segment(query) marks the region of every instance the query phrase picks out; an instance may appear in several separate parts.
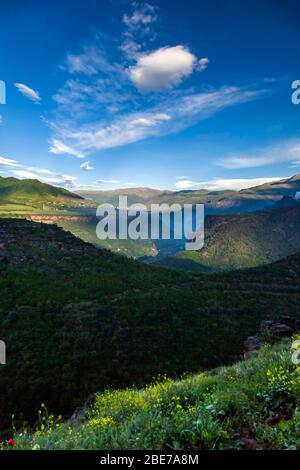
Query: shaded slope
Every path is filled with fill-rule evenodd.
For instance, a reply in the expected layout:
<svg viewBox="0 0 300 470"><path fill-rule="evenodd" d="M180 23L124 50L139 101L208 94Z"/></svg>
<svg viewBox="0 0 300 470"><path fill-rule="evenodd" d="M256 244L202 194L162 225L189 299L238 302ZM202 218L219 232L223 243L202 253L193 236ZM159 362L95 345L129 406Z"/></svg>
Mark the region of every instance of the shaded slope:
<svg viewBox="0 0 300 470"><path fill-rule="evenodd" d="M210 271L227 270L258 266L258 265L272 262L284 257L300 251L300 205L296 203L296 207L287 207L268 211L237 215L207 216L205 226L205 245L201 251L181 251L174 257L160 261L161 265L194 271Z"/></svg>
<svg viewBox="0 0 300 470"><path fill-rule="evenodd" d="M194 372L232 361L241 355L244 338L256 332L261 319L273 318L282 313L300 315L300 256L296 255L273 265L248 271L208 276L193 276L148 266L99 250L56 227L17 220L0 220L0 323L1 339L7 343L7 365L0 370L0 399L1 427L9 425L11 414L19 418L21 410L27 418L33 417L42 402L46 402L53 411L67 414L86 400L89 394L107 387L122 387L134 384L141 385L152 380L153 375L166 373L173 376L188 371Z"/></svg>

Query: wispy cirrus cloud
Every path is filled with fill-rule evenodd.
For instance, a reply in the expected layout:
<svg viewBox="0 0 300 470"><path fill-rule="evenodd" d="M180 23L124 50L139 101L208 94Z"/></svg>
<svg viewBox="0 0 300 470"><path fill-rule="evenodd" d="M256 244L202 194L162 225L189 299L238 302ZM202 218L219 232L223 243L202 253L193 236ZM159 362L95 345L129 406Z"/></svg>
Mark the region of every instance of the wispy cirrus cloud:
<svg viewBox="0 0 300 470"><path fill-rule="evenodd" d="M145 38L152 40L155 36L153 29L153 26L156 22L158 18L157 15L157 7L154 6L147 3L140 3L134 2L132 13L124 13L122 20L125 26L123 33L124 38L120 48L126 57L130 60L136 60L140 56L142 48L142 43Z"/></svg>
<svg viewBox="0 0 300 470"><path fill-rule="evenodd" d="M9 174L20 179L35 179L45 183L57 186L72 188L77 181L77 177L72 176L58 173L45 168L41 168L29 166L24 165L15 160L3 157L0 157L0 168L3 167L8 171L4 172L0 172L2 174Z"/></svg>
<svg viewBox="0 0 300 470"><path fill-rule="evenodd" d="M154 107L139 113L129 113L116 118L109 123L97 122L73 128L67 125L56 126L57 137L52 143L50 151L54 153L68 153L79 156L92 151L116 147L139 141L149 137L162 135L177 131L188 127L196 121L207 119L221 110L260 98L264 94L264 90L254 90L235 87L223 87L219 90L167 98Z"/></svg>
<svg viewBox="0 0 300 470"><path fill-rule="evenodd" d="M206 189L210 191L232 190L237 191L242 189L246 189L270 182L285 179L285 177L270 177L266 178L254 178L242 179L234 178L236 179L217 178L207 181L200 181L200 182L188 180L181 181L175 183L175 187L179 190L196 189Z"/></svg>
<svg viewBox="0 0 300 470"><path fill-rule="evenodd" d="M95 182L102 185L103 184L110 184L114 185L121 184L121 181L112 179L110 180L108 180L100 179Z"/></svg>
<svg viewBox="0 0 300 470"><path fill-rule="evenodd" d="M266 90L253 87L238 87L224 86L217 89L206 88L206 91L188 87L187 81L194 71L203 71L210 61L206 56L199 60L186 45L163 46L149 52L144 48L147 41L151 44L153 28L158 18L157 13L158 9L147 3L133 3L132 11L123 14L122 23L125 29L121 38L123 42L117 46L114 57L121 56L117 62L110 62L106 51L114 46L111 42L106 48L104 35L95 34L91 45L85 45L78 53L68 53L62 69L67 75L64 85L54 94L53 98L57 105L56 112L48 122L53 131L49 152L55 154L67 154L82 158L92 152L130 144L145 139L177 132L211 116L224 109L258 99L264 95ZM125 54L125 58L120 52L120 46Z"/></svg>
<svg viewBox="0 0 300 470"><path fill-rule="evenodd" d="M37 104L41 102L41 98L39 92L35 90L24 84L20 83L14 83L15 87L19 90L21 94L32 101Z"/></svg>
<svg viewBox="0 0 300 470"><path fill-rule="evenodd" d="M292 166L300 156L300 140L294 139L286 139L288 140L276 142L264 148L254 149L251 153L243 154L233 154L221 159L217 160L216 164L228 169L240 169L253 168L276 164L282 162L290 162Z"/></svg>
<svg viewBox="0 0 300 470"><path fill-rule="evenodd" d="M53 139L50 141L50 145L49 152L55 154L59 155L60 154L66 154L75 156L78 158L84 158L84 154L74 148L73 148L61 141L57 139Z"/></svg>
<svg viewBox="0 0 300 470"><path fill-rule="evenodd" d="M134 2L133 5L134 8L132 14L124 14L122 19L124 23L129 29L134 30L142 28L151 24L157 21L156 7L148 3L140 3Z"/></svg>
<svg viewBox="0 0 300 470"><path fill-rule="evenodd" d="M42 168L30 167L29 167L26 169L30 172L34 172L42 174L52 174L52 172L50 170Z"/></svg>
<svg viewBox="0 0 300 470"><path fill-rule="evenodd" d="M58 186L69 187L73 187L77 179L77 177L71 176L69 175L53 174L53 176L46 177L41 175L41 174L34 173L26 170L14 170L13 173L15 176L21 179L36 179L42 182L53 185Z"/></svg>
<svg viewBox="0 0 300 470"><path fill-rule="evenodd" d="M78 54L67 54L66 63L61 68L71 74L95 75L99 73L106 74L106 75L119 72L123 68L117 64L112 64L107 58L104 50L100 43L97 39L97 34L95 40L96 44L84 47L82 52Z"/></svg>
<svg viewBox="0 0 300 470"><path fill-rule="evenodd" d="M10 159L3 157L0 156L0 166L9 167L18 167L22 166L16 160Z"/></svg>

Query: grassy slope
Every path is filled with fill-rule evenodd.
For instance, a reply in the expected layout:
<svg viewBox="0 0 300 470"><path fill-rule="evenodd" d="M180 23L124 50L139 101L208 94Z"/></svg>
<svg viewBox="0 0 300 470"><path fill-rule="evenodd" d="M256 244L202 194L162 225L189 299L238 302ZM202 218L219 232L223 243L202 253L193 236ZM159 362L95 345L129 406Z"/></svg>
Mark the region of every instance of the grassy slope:
<svg viewBox="0 0 300 470"><path fill-rule="evenodd" d="M296 207L278 209L266 212L259 212L247 214L224 216L210 216L206 217L205 234L205 246L200 252L189 251L180 252L174 257L162 260L160 264L164 266L198 272L227 270L252 267L271 262L300 251L300 204Z"/></svg>
<svg viewBox="0 0 300 470"><path fill-rule="evenodd" d="M23 212L28 213L32 212L34 213L38 210L50 211L54 209L58 209L68 207L82 207L89 206L92 204L86 202L82 197L65 189L52 186L41 182L37 180L28 179L20 180L16 178L6 178L0 177L0 214L6 215L4 214Z"/></svg>
<svg viewBox="0 0 300 470"><path fill-rule="evenodd" d="M300 254L270 266L252 270L220 275L194 276L151 267L99 250L52 226L34 224L24 221L2 220L0 224L0 244L1 248L0 267L0 325L1 337L8 345L8 363L0 377L0 387L4 392L0 394L1 426L9 425L12 412L18 418L21 412L31 419L41 402L45 402L56 412L69 413L92 393L108 386L122 387L134 384L140 386L150 381L154 375L166 373L175 376L187 371L193 372L233 361L240 356L245 337L256 332L262 319L273 318L282 313L300 316Z"/></svg>
<svg viewBox="0 0 300 470"><path fill-rule="evenodd" d="M47 414L46 409L42 407L36 432L23 431L21 435L15 434L17 449L86 449L90 450L101 449L111 450L122 449L178 450L221 449L300 449L300 372L291 361L291 343L287 341L272 348L265 346L257 355L246 361L227 367L189 377L179 381L164 380L140 390L132 389L99 393L85 412L83 417L75 425L63 424Z"/></svg>

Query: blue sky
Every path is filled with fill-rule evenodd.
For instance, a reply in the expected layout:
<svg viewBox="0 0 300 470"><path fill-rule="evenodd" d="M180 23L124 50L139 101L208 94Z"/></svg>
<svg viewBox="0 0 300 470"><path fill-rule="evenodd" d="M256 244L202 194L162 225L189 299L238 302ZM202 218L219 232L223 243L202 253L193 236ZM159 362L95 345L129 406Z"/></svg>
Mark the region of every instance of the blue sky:
<svg viewBox="0 0 300 470"><path fill-rule="evenodd" d="M298 2L270 1L162 0L148 3L117 0L44 0L1 0L0 58L0 79L6 83L7 94L6 105L0 105L0 175L34 178L71 189L107 189L121 187L149 186L164 189L196 189L204 187L215 189L248 187L269 179L288 177L300 172L300 107L291 103L291 82L300 78L298 46L300 37L297 21L299 10Z"/></svg>

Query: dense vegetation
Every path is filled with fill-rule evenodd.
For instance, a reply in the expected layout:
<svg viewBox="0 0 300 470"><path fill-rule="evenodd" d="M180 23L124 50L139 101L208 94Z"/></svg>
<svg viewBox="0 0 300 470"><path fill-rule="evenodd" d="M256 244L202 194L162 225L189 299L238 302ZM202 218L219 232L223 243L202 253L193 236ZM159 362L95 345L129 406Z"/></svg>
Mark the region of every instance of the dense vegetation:
<svg viewBox="0 0 300 470"><path fill-rule="evenodd" d="M150 267L96 248L53 226L3 218L0 222L1 257L0 262L0 323L1 339L7 343L8 364L0 369L0 394L1 428L9 426L13 413L17 423L26 418L31 421L41 403L45 402L56 413L69 414L86 400L91 393L110 387L142 386L158 374L166 374L175 377L185 372L195 372L231 362L241 356L245 337L256 332L262 319L273 318L283 313L293 316L300 314L300 255L296 255L280 262L263 268L220 275L196 276Z"/></svg>
<svg viewBox="0 0 300 470"><path fill-rule="evenodd" d="M102 248L134 258L153 257L157 255L158 251L154 243L150 240L133 240L129 239L125 240L114 239L101 240L97 237L96 228L99 219L95 217L86 217L62 217L56 222L58 226L70 232L84 241L93 244L98 247Z"/></svg>
<svg viewBox="0 0 300 470"><path fill-rule="evenodd" d="M205 245L201 251L182 251L173 256L160 261L160 265L197 272L230 270L258 266L262 264L269 263L300 251L300 204L292 199L296 206L280 208L267 211L233 215L207 216L205 223Z"/></svg>
<svg viewBox="0 0 300 470"><path fill-rule="evenodd" d="M291 361L291 341L286 341L276 347L264 346L257 356L229 367L223 367L213 371L191 376L179 381L163 379L143 389L109 390L98 394L76 420L62 423L61 417L56 418L50 414L44 404L40 408L35 432L31 433L25 428L14 436L15 449L87 449L91 450L140 449L173 450L214 449L300 449L300 370Z"/></svg>

